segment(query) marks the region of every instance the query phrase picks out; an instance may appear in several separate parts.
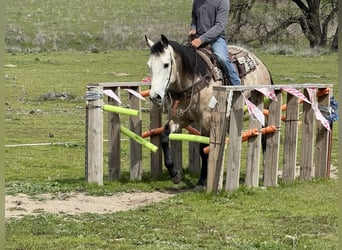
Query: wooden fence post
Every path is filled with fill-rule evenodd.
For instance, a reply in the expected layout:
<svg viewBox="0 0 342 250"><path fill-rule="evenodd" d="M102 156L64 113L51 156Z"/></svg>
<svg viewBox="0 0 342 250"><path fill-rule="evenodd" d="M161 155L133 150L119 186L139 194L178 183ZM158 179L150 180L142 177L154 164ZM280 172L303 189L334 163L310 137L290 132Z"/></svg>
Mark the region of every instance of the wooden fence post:
<svg viewBox="0 0 342 250"><path fill-rule="evenodd" d="M309 103L303 102L302 135L301 157L300 166L300 180L310 180L312 177L313 162L314 150L313 152L314 146L314 123L315 125L314 116L314 112ZM309 95L307 90L305 87L304 91L304 95L309 99Z"/></svg>
<svg viewBox="0 0 342 250"><path fill-rule="evenodd" d="M248 146L247 165L246 170L245 185L248 187L259 187L259 176L260 162L261 144L261 140L262 136L261 133L259 135L248 138ZM263 102L264 96L260 92L256 91L252 91L250 100L259 110L263 110ZM250 117L249 129L253 129L256 128L261 129L262 125L259 121L252 117Z"/></svg>
<svg viewBox="0 0 342 250"><path fill-rule="evenodd" d="M285 125L284 148L283 169L282 174L282 178L284 182L288 183L292 182L295 178L296 168L296 158L298 138L298 133L299 111L299 102L297 97L289 93L287 95L286 118Z"/></svg>
<svg viewBox="0 0 342 250"><path fill-rule="evenodd" d="M241 129L243 126L243 112L244 114L243 108L244 104L243 97L241 91L234 91L233 94L232 108L230 116L229 135L228 154L228 158L225 189L227 191L233 191L239 188L240 167L241 161L241 155L242 133Z"/></svg>
<svg viewBox="0 0 342 250"><path fill-rule="evenodd" d="M102 92L103 94L103 88L99 86L93 86L88 88L88 90L98 94L98 98L92 100L88 100L87 107L88 117L87 124L88 129L87 134L87 162L86 160L87 168L87 178L88 182L95 182L99 184L99 185L103 185L103 111L101 108L103 105Z"/></svg>
<svg viewBox="0 0 342 250"><path fill-rule="evenodd" d="M158 151L155 153L151 152L150 155L151 172L151 176L152 178L156 178L160 176L162 172L162 151L160 148L160 135L155 135L150 137L150 142L159 147ZM151 102L150 119L150 129L152 129L160 127L162 123L161 112L162 114L161 108L156 105L152 103Z"/></svg>
<svg viewBox="0 0 342 250"><path fill-rule="evenodd" d="M331 166L328 166L329 158L328 160L329 137L329 133L330 133L319 121L317 125L316 146L316 154L315 177L326 177L330 174L328 174L328 170ZM324 95L317 98L318 100L318 105L324 106L325 107L329 107L330 105L330 100L331 92L333 91L329 91L329 94Z"/></svg>
<svg viewBox="0 0 342 250"><path fill-rule="evenodd" d="M200 153L199 151L200 143L193 142L189 142L189 147L188 145L189 151L189 170L191 173L200 174L201 168ZM198 124L193 123L192 126L197 129L199 129L199 128Z"/></svg>
<svg viewBox="0 0 342 250"><path fill-rule="evenodd" d="M143 167L142 164L142 146L134 140L130 139L130 180L141 180ZM130 108L133 109L139 110L139 115L137 116L130 116L129 119L129 124L130 130L134 131L136 134L141 135L142 131L141 108L141 100L130 93L129 96ZM133 91L139 92L140 87L130 87Z"/></svg>
<svg viewBox="0 0 342 250"><path fill-rule="evenodd" d="M108 112L108 180L110 181L119 180L121 171L121 144L120 121L120 115L112 112ZM118 105L117 101L110 97L108 97L108 104L113 105ZM119 96L119 87L111 87L110 89L117 95Z"/></svg>
<svg viewBox="0 0 342 250"><path fill-rule="evenodd" d="M222 165L223 157L223 151L224 151L227 127L228 123L226 115L227 109L227 92L223 91L218 91L214 88L213 92L213 96L216 97L217 102L212 112L211 122L210 139L210 152L208 158L207 192L211 192L216 193L219 189L220 185L222 188L222 184L220 184L220 177Z"/></svg>
<svg viewBox="0 0 342 250"><path fill-rule="evenodd" d="M279 160L280 138L280 133L281 132L277 131L274 133L266 135L266 149L263 160L264 164L263 179L264 177L264 186L268 187L269 186L276 186L278 182L278 170ZM269 110L268 124L276 126L279 129L281 125L281 113L282 97L282 93L279 89L275 91L276 96L278 101L270 101Z"/></svg>

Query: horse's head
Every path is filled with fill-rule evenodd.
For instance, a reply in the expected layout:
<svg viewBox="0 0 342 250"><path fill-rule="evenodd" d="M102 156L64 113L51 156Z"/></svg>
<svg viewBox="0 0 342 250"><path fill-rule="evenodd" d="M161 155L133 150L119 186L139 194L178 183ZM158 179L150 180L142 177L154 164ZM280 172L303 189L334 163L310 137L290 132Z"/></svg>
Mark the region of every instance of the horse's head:
<svg viewBox="0 0 342 250"><path fill-rule="evenodd" d="M145 36L147 44L151 49L150 56L147 63L150 70L152 79L150 93L150 99L155 103L161 106L163 105L167 91L170 85L177 80L177 74L175 69L175 65L174 52L172 48L169 43L168 39L163 35L161 35L161 40L155 43L150 40Z"/></svg>

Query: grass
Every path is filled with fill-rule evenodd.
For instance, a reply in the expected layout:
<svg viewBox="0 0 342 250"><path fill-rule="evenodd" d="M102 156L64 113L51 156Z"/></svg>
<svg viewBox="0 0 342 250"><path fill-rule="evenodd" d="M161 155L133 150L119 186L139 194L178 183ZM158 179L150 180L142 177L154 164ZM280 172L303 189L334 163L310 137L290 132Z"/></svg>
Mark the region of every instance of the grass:
<svg viewBox="0 0 342 250"><path fill-rule="evenodd" d="M335 181L315 181L310 183L297 183L292 185L266 189L241 189L233 193L222 193L215 196L202 193L187 192L170 199L135 210L104 215L92 214L86 214L78 216L57 216L49 214L42 214L35 216L27 216L19 220L7 221L6 234L7 249L60 249L64 248L73 249L79 248L86 249L192 249L337 249L337 205L331 205L337 203L337 186Z"/></svg>
<svg viewBox="0 0 342 250"><path fill-rule="evenodd" d="M154 36L157 34L164 33L178 39L185 36L189 26L191 9L191 3L179 0L171 2L167 1L158 1L154 0L144 1L134 0L129 2L114 0L116 1L101 0L96 2L87 0L88 1L76 0L68 1L64 0L57 2L50 0L45 1L41 0L31 0L23 5L21 1L15 0L6 4L7 23L6 42L7 51L43 51L52 50L56 51L61 50L89 50L93 47L96 47L102 51L110 49L140 49L145 47L144 35ZM176 10L179 17L175 20L174 13Z"/></svg>

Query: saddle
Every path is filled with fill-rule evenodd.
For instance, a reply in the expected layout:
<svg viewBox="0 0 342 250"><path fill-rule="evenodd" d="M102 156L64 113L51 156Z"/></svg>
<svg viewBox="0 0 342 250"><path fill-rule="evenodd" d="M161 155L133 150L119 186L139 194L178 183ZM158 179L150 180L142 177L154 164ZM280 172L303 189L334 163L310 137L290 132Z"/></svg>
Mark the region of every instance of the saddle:
<svg viewBox="0 0 342 250"><path fill-rule="evenodd" d="M246 51L234 46L229 46L228 56L230 61L232 62L241 80L242 86L246 75L255 70L258 63L252 55ZM220 64L216 58L210 45L208 44L199 48L197 51L198 53L203 59L207 64L211 72L212 77L215 81L222 80L224 85L231 85L228 78L222 69Z"/></svg>

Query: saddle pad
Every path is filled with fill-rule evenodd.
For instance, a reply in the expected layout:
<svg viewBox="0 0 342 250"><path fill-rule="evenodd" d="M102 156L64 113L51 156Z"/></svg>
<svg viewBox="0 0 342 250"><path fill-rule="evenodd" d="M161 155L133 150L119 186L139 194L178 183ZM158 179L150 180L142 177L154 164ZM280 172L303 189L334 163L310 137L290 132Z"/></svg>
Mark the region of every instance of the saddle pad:
<svg viewBox="0 0 342 250"><path fill-rule="evenodd" d="M242 77L246 75L252 71L256 69L256 67L258 64L254 57L246 51L240 49L235 47L230 47L229 50L229 55L231 62L235 63L238 69L240 77Z"/></svg>
<svg viewBox="0 0 342 250"><path fill-rule="evenodd" d="M237 57L237 60L240 65L244 65L246 74L252 71L256 68L257 64L256 59L255 61L254 57L249 54L244 55L246 56L241 57Z"/></svg>

